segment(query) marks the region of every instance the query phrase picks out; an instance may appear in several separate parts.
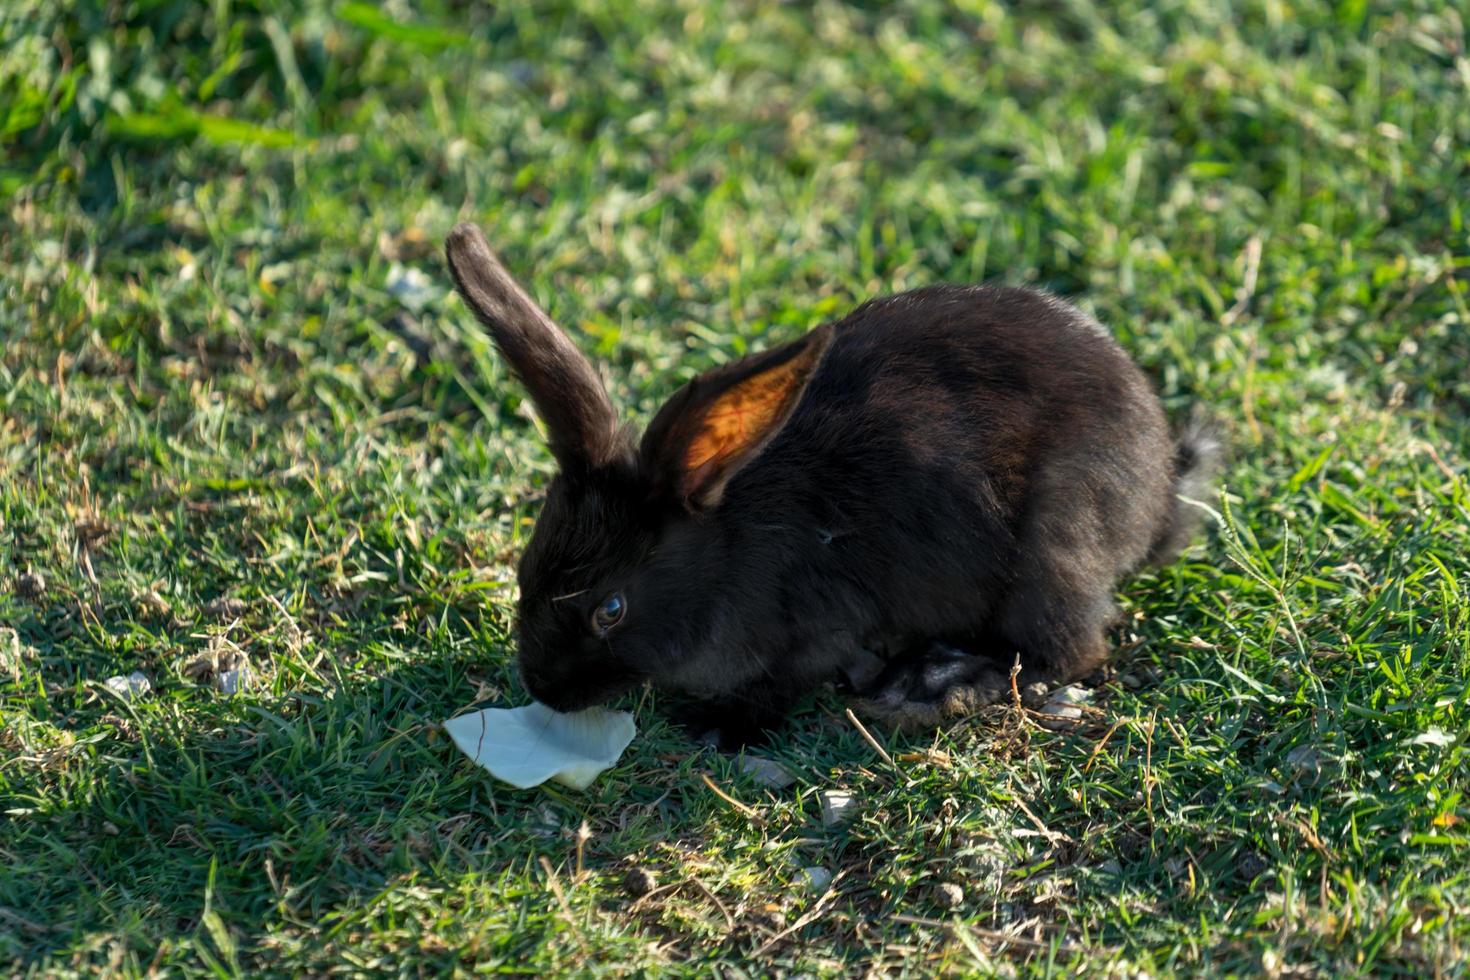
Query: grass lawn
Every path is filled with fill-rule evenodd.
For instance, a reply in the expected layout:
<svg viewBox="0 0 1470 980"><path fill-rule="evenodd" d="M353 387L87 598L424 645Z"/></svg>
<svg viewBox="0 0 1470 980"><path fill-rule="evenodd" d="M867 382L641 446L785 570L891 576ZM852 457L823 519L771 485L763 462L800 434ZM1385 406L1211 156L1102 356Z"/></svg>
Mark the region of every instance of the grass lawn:
<svg viewBox="0 0 1470 980"><path fill-rule="evenodd" d="M4 0L0 23L0 965L3 974L576 972L1389 975L1464 974L1470 942L1470 232L1470 74L1466 16L1440 1L1162 0L1132 14L1105 2L513 3L238 0ZM873 295L942 280L1036 282L1089 308L1134 352L1177 418L1202 403L1219 418L1231 449L1209 530L1177 564L1126 584L1114 667L1077 725L1054 732L1005 707L924 738L875 733L895 759L885 763L829 697L805 707L764 751L799 777L772 791L665 722L655 695L630 699L642 730L625 758L588 791L507 789L463 761L436 725L469 704L522 702L512 665L513 568L552 465L512 381L449 287L439 242L457 219L478 220L540 301L603 363L615 399L640 421L693 372L799 333ZM857 816L825 827L819 793L851 791ZM637 899L622 884L634 865L655 874L658 890ZM137 670L152 690L128 699L104 683ZM214 676L243 662L251 675L234 696Z"/></svg>

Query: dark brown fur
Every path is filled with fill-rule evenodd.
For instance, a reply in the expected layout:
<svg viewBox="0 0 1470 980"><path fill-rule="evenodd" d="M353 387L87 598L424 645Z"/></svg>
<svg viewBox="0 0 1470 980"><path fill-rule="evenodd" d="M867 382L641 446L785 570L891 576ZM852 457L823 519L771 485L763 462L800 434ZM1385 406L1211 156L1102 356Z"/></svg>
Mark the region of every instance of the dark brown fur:
<svg viewBox="0 0 1470 980"><path fill-rule="evenodd" d="M692 697L705 724L737 742L775 724L792 704L817 686L854 671L865 650L879 650L887 665L857 693L867 711L901 725L931 724L997 699L1006 685L1005 669L1019 652L1026 680L1064 681L1088 674L1103 661L1117 582L1147 561L1165 561L1188 540L1194 522L1175 494L1209 473L1214 445L1200 436L1175 443L1148 382L1104 328L1074 308L1042 292L1016 288L935 286L867 303L837 323L694 380L670 399L638 447L620 438L594 371L494 260L477 229L461 225L447 244L456 282L524 382L547 425L561 465L520 568L520 665L531 695L563 711L587 707L645 682ZM693 474L679 469L691 440L731 390L751 389L787 362L811 366L782 389L772 419L750 442ZM594 609L615 592L626 599L626 619L604 634L591 626Z"/></svg>

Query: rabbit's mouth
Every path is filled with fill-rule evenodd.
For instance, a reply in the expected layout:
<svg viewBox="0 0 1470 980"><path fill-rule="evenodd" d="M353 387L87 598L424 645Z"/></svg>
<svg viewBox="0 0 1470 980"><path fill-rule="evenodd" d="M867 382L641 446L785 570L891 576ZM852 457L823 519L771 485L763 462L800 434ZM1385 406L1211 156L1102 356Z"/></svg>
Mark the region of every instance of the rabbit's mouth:
<svg viewBox="0 0 1470 980"><path fill-rule="evenodd" d="M548 683L528 673L523 680L532 697L556 711L564 713L578 711L607 703L631 691L641 683L641 679L628 673L620 676L599 678L593 683L579 687L572 687L563 682L559 684L555 682Z"/></svg>

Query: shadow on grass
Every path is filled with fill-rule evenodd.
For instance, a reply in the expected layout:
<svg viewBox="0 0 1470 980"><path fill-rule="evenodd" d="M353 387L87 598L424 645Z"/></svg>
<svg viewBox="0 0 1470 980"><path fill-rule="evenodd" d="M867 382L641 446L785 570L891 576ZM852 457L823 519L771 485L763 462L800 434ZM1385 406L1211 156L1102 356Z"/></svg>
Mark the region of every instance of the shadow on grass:
<svg viewBox="0 0 1470 980"><path fill-rule="evenodd" d="M461 756L437 724L473 701L485 667L477 650L463 644L376 676L349 675L326 694L216 701L201 713L200 700L220 697L207 688L155 693L165 704L145 722L117 700L81 740L91 761L73 771L64 757L29 762L0 845L12 868L0 881L0 911L12 928L3 953L35 966L76 951L120 944L145 963L154 952L191 944L224 957L217 916L238 953L269 961L283 934L321 938L344 928L371 928L378 900L397 884L450 893L468 879L505 890L506 916L530 923L502 953L530 957L547 932L535 924L549 912L550 892L525 891L525 879L543 879L542 857L565 874L574 866L621 875L629 857L668 845L692 852L709 851L729 810L708 792L697 771L732 775L730 760L715 759L666 723L649 697L639 707L641 733L625 759L584 794L553 786L523 791L500 785ZM827 763L868 757L852 740L827 746ZM575 830L584 820L592 834L578 859ZM502 704L518 696L491 696Z"/></svg>

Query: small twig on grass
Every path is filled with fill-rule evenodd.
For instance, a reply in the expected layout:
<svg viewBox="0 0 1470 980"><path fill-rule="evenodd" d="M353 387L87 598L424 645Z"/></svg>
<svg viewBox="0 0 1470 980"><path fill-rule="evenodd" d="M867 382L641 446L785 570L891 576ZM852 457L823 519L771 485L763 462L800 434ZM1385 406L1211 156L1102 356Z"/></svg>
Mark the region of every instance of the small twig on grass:
<svg viewBox="0 0 1470 980"><path fill-rule="evenodd" d="M1087 761L1082 768L1084 774L1090 771L1092 766L1100 753L1112 736L1125 722L1122 720L1114 723L1096 744Z"/></svg>
<svg viewBox="0 0 1470 980"><path fill-rule="evenodd" d="M1304 820L1300 818L1292 818L1288 821L1302 836L1308 845L1322 857L1325 865L1336 862L1336 855L1330 847L1326 844L1312 827Z"/></svg>
<svg viewBox="0 0 1470 980"><path fill-rule="evenodd" d="M859 733L887 764L897 770L902 771L893 758L860 721L849 706L845 711L847 717Z"/></svg>
<svg viewBox="0 0 1470 980"><path fill-rule="evenodd" d="M1065 835L1050 829L1037 817L1020 796L1014 796L1014 801L1020 809L1028 818L1042 835L1051 843L1074 843L1071 839Z"/></svg>
<svg viewBox="0 0 1470 980"><path fill-rule="evenodd" d="M1246 266L1241 287L1238 291L1235 303L1221 317L1221 327L1229 328L1245 313L1255 292L1262 251L1262 243L1259 236L1252 236L1246 244L1244 254ZM1254 411L1254 386L1255 368L1259 355L1258 332L1253 328L1249 334L1249 339L1242 391L1242 413L1255 443L1259 444L1264 439Z"/></svg>
<svg viewBox="0 0 1470 980"><path fill-rule="evenodd" d="M63 354L58 356L54 365L54 373L55 385L58 395L59 404L64 410L67 404L66 370L67 366L67 357Z"/></svg>
<svg viewBox="0 0 1470 980"><path fill-rule="evenodd" d="M629 912L636 912L654 899L675 891L683 887L687 882L680 881L660 886L637 898L629 907Z"/></svg>
<svg viewBox="0 0 1470 980"><path fill-rule="evenodd" d="M747 805L741 802L718 787L708 774L702 774L702 778L705 783L716 795L729 804L744 816L758 826L765 827L764 818L756 811Z"/></svg>
<svg viewBox="0 0 1470 980"><path fill-rule="evenodd" d="M1223 327L1230 327L1246 310L1255 292L1262 253L1262 239L1258 236L1252 236L1245 245L1244 256L1246 264L1241 288L1237 292L1236 299L1232 307L1223 314L1220 322Z"/></svg>
<svg viewBox="0 0 1470 980"><path fill-rule="evenodd" d="M1160 719L1182 746L1187 746L1189 742L1188 736L1167 714Z"/></svg>
<svg viewBox="0 0 1470 980"><path fill-rule="evenodd" d="M1241 405L1243 417L1250 431L1253 442L1258 445L1263 441L1263 433L1254 411L1254 389L1255 369L1259 354L1256 330L1251 330L1242 385Z"/></svg>
<svg viewBox="0 0 1470 980"><path fill-rule="evenodd" d="M0 921L9 922L14 926L32 935L41 935L52 932L59 931L65 927L44 924L33 921L7 908L0 907Z"/></svg>
<svg viewBox="0 0 1470 980"><path fill-rule="evenodd" d="M1152 807L1152 790L1153 786L1152 763L1152 742L1156 724L1157 709L1155 709L1150 717L1145 737L1145 757L1143 767L1143 787L1145 794L1145 806L1150 827L1153 828L1155 824Z"/></svg>
<svg viewBox="0 0 1470 980"><path fill-rule="evenodd" d="M548 883L564 912L570 917L571 910L564 893L561 888L554 869L548 858L542 854L537 860L546 874Z"/></svg>
<svg viewBox="0 0 1470 980"><path fill-rule="evenodd" d="M757 958L765 954L787 937L819 918L837 898L839 894L836 890L837 883L845 876L846 872L839 872L827 889L811 910L800 917L788 927L777 933L751 954L752 958Z"/></svg>
<svg viewBox="0 0 1470 980"><path fill-rule="evenodd" d="M1453 483L1459 483L1460 477L1446 463L1433 445L1426 440L1414 440L1412 445L1426 452L1441 472Z"/></svg>
<svg viewBox="0 0 1470 980"><path fill-rule="evenodd" d="M302 632L298 623L280 600L267 591L265 597L277 610L285 622L292 629L296 646L300 646L299 642Z"/></svg>
<svg viewBox="0 0 1470 980"><path fill-rule="evenodd" d="M573 881L581 881L584 875L584 852L585 844L591 839L592 834L585 820L582 820L575 834L575 871L573 875Z"/></svg>
<svg viewBox="0 0 1470 980"><path fill-rule="evenodd" d="M957 921L948 921L904 914L893 914L890 919L895 922L943 929L953 932L961 928L971 935L987 941L1004 945L1014 945L1025 949L1040 950L1051 949L1050 944ZM1062 949L1073 949L1073 944L1063 937Z"/></svg>
<svg viewBox="0 0 1470 980"><path fill-rule="evenodd" d="M1009 706L996 701L994 706L1002 712L1002 722L1000 729L1003 738L999 742L998 749L1002 757L1008 760L1017 751L1025 752L1030 746L1031 729L1035 723L1030 717L1022 702L1018 684L1018 678L1022 670L1021 658L1018 651L1009 673L1010 699Z"/></svg>
<svg viewBox="0 0 1470 980"><path fill-rule="evenodd" d="M696 877L691 876L685 879L657 887L636 899L629 907L629 912L636 912L655 898L680 891L688 886L692 886L705 896L725 918L728 930L733 931L736 925L734 916L718 896Z"/></svg>
<svg viewBox="0 0 1470 980"><path fill-rule="evenodd" d="M735 925L734 918L728 909L720 899L706 886L699 879L691 877L690 882L712 902L725 918L728 930L734 931Z"/></svg>
<svg viewBox="0 0 1470 980"><path fill-rule="evenodd" d="M564 918L575 939L579 948L585 950L585 940L575 921L570 905L556 876L555 870L547 857L543 855L538 858L540 864L547 877L547 881L559 905Z"/></svg>

